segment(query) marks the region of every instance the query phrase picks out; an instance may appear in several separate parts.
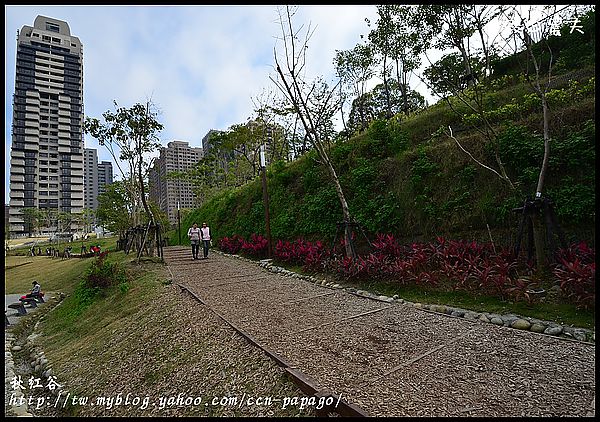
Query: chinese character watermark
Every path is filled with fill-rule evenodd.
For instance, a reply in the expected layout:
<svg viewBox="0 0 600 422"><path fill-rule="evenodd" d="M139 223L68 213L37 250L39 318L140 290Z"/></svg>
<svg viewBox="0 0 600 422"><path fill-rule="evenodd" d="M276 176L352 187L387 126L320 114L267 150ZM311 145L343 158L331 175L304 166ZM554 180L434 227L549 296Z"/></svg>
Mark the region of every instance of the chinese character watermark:
<svg viewBox="0 0 600 422"><path fill-rule="evenodd" d="M580 20L577 16L573 18L566 21L567 24L571 24L570 31L569 33L572 34L574 30L577 30L579 33L584 34L583 30L583 26L577 24L581 21Z"/></svg>

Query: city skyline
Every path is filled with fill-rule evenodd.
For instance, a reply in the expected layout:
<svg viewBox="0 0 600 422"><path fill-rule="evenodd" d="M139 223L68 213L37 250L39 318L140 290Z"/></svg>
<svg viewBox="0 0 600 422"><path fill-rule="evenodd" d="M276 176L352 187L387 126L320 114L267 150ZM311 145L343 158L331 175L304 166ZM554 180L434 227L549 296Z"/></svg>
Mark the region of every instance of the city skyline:
<svg viewBox="0 0 600 422"><path fill-rule="evenodd" d="M192 147L202 147L202 138L212 129L225 130L232 125L246 121L253 113L252 100L266 90L276 90L268 76L273 74L273 51L278 33L276 6L5 6L5 163L9 163L11 139L12 97L14 93L16 34L24 25L31 25L37 16L41 15L65 21L82 42L84 59L84 111L86 116L101 118L103 112L113 109L113 100L126 107L151 98L161 111L159 119L165 128L160 134L162 144L175 140L188 141ZM349 49L360 41L360 35L369 32L364 17L373 18L377 13L374 5L351 6L300 6L298 23L312 23L316 30L311 44L320 46L311 50L308 62L314 74L333 79L333 59L336 49ZM84 135L84 147L98 149L98 161L110 161L117 170L111 155L91 137ZM9 168L5 168L5 204L9 198Z"/></svg>

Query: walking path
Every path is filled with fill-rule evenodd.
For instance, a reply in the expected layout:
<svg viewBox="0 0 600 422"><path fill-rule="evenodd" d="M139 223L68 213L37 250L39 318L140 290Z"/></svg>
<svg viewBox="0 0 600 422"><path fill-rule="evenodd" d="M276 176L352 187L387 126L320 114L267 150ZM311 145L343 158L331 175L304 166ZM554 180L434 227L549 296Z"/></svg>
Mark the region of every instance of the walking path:
<svg viewBox="0 0 600 422"><path fill-rule="evenodd" d="M316 382L322 390L330 391L374 416L594 416L595 378L595 345L458 318L395 303L386 303L319 286L306 281L274 274L252 263L212 253L207 260L192 261L188 248L165 247L165 257L176 283L186 287L225 318L251 335L258 342L285 359L297 370Z"/></svg>
<svg viewBox="0 0 600 422"><path fill-rule="evenodd" d="M20 317L17 310L12 308L8 308L8 305L19 302L19 298L28 292L20 294L9 294L5 295L5 310L10 324L14 325L18 324ZM25 305L26 313L34 312L39 308L35 308L31 307L31 305ZM38 303L37 306L39 307L44 305Z"/></svg>

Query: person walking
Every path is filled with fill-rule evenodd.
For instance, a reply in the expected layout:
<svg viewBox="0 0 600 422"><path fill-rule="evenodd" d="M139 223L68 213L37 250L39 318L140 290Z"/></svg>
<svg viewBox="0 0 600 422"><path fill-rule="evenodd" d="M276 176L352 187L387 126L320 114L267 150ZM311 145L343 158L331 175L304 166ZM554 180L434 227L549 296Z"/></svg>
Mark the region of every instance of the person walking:
<svg viewBox="0 0 600 422"><path fill-rule="evenodd" d="M189 228L188 233L188 237L189 237L192 248L192 252L193 258L194 260L199 259L198 256L201 237L201 229L199 229L197 224L195 222L192 227Z"/></svg>
<svg viewBox="0 0 600 422"><path fill-rule="evenodd" d="M209 247L211 243L210 230L206 223L202 224L201 232L201 236L203 244L203 255L204 259L208 259L208 253Z"/></svg>

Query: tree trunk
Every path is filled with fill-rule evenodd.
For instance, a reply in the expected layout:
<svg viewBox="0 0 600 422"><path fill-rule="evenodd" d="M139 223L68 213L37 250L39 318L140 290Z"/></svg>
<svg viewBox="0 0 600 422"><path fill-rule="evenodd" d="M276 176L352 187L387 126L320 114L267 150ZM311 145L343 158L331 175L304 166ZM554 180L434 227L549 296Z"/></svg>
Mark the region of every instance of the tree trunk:
<svg viewBox="0 0 600 422"><path fill-rule="evenodd" d="M316 126L313 121L310 108L307 103L308 97L303 97L300 83L297 78L296 65L297 65L296 58L292 53L292 62L290 67L290 58L288 55L288 69L290 72L291 84L289 83L280 67L275 53L275 58L276 70L280 77L284 87L279 86L285 94L286 93L303 125L305 132L305 138L310 140L330 175L337 193L342 209L345 224L351 221L349 209L345 196L334 167L319 136ZM345 230L346 244L346 254L354 259L355 255L351 244L351 240L349 230ZM294 45L294 37L291 38L292 48ZM288 18L291 28L291 21L288 14ZM284 32L284 40L287 39Z"/></svg>
<svg viewBox="0 0 600 422"><path fill-rule="evenodd" d="M546 240L543 216L539 215L542 211L536 208L535 212L531 216L533 224L533 232L536 261L536 275L540 283L547 285L547 281L549 278L549 270L546 249Z"/></svg>
<svg viewBox="0 0 600 422"><path fill-rule="evenodd" d="M472 74L472 70L470 65L468 56L466 50L462 42L456 47L458 47L460 51L463 58L465 69L467 81L467 87L472 87L474 84L474 77Z"/></svg>
<svg viewBox="0 0 600 422"><path fill-rule="evenodd" d="M383 60L383 74L384 86L386 98L386 117L387 119L391 118L392 113L391 112L391 104L390 99L389 86L387 78L387 57L388 56L384 55Z"/></svg>
<svg viewBox="0 0 600 422"><path fill-rule="evenodd" d="M326 152L321 147L321 153L327 169L334 184L338 198L341 204L344 223L346 223L344 231L344 235L346 256L353 258L357 258L352 244L351 231L347 223L351 223L351 218L347 202L337 174Z"/></svg>
<svg viewBox="0 0 600 422"><path fill-rule="evenodd" d="M539 175L538 182L536 190L536 197L541 195L543 187L545 176L547 170L550 152L550 144L549 125L548 121L549 121L547 101L546 96L542 94L541 98L542 102L543 114L543 126L544 148L544 155L542 164L541 169Z"/></svg>
<svg viewBox="0 0 600 422"><path fill-rule="evenodd" d="M400 86L403 99L404 109L405 114L408 115L409 111L408 96L408 89L407 73L403 71L402 77L402 81L401 86ZM403 65L403 69L405 68Z"/></svg>
<svg viewBox="0 0 600 422"><path fill-rule="evenodd" d="M344 131L346 134L346 140L349 140L350 138L350 134L348 131L348 130L344 116L343 107L344 109L344 102L346 101L342 101L341 108L340 106L341 117L344 129ZM342 91L342 86L340 83L340 96L341 98L343 94Z"/></svg>

